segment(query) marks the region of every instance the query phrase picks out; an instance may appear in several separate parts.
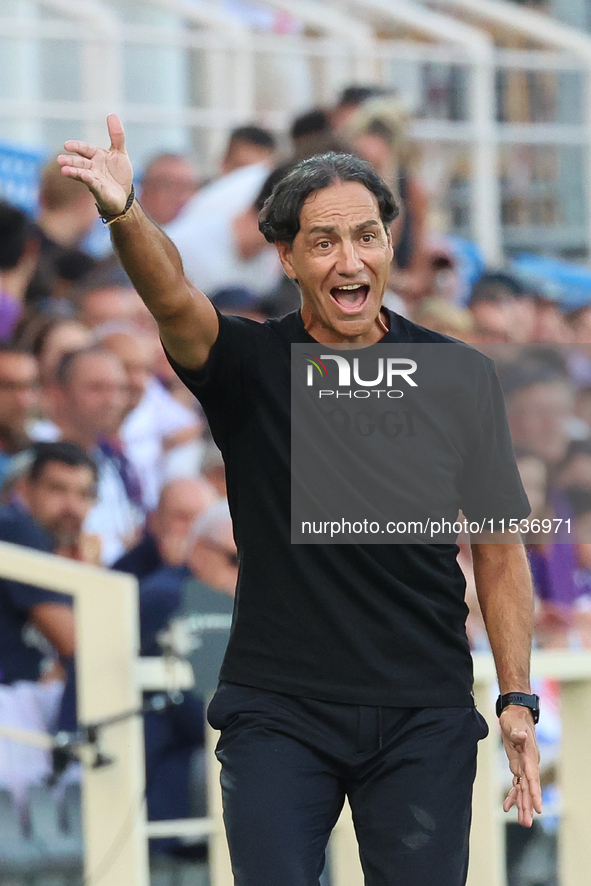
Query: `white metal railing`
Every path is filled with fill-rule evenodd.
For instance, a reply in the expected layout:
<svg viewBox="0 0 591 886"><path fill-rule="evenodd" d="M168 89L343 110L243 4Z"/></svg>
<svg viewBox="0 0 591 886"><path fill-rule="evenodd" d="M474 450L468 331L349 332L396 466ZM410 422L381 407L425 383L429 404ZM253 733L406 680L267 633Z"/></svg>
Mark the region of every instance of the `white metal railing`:
<svg viewBox="0 0 591 886"><path fill-rule="evenodd" d="M180 688L190 685L192 677L185 667L175 668L167 676L155 662L138 660L139 626L137 580L131 576L85 565L60 557L0 542L0 573L2 577L73 595L75 600L77 688L78 717L81 723L90 724L140 708L143 688L161 688L170 680ZM113 761L111 765L96 769L85 767L83 771L82 798L85 856L85 882L92 884L100 879L101 886L146 886L149 882L144 793L145 786L143 725L140 717L130 717L100 731L100 750Z"/></svg>
<svg viewBox="0 0 591 886"><path fill-rule="evenodd" d="M473 168L465 199L471 232L490 261L500 260L502 249L499 184L497 175L499 151L515 144L581 148L584 168L577 194L584 194L586 218L577 237L563 220L547 232L547 243L558 247L591 245L591 101L583 100L585 120L568 123L499 123L495 121L494 87L497 71L512 70L579 74L587 94L591 94L591 39L571 28L499 0L422 0L357 0L343 0L337 5L318 0L266 0L267 6L294 13L308 30L298 34L280 35L255 31L212 2L190 3L186 0L151 0L139 6L169 14L173 27L124 22L116 7L107 0L38 0L23 5L16 0L10 14L0 14L0 39L16 53L10 66L13 89L5 89L0 102L0 124L15 140L44 142L48 128L102 143L105 138L104 115L116 109L127 123L133 158L138 166L160 145L167 148L197 146L211 173L230 127L254 117L283 133L296 111L315 102L328 101L343 84L359 79L389 82L393 65L406 65L418 74L431 65L449 65L465 71L465 116L457 121L422 115L413 124L413 136L432 153L436 146L444 169L465 154ZM148 95L144 101L131 100L128 94L129 57L139 49L175 51L179 68L188 79L179 94L167 100ZM43 98L38 48L54 41L69 42L80 50L75 96ZM496 49L487 29L500 22L518 34L528 34L535 49ZM450 197L436 187L433 201L447 214ZM387 34L401 31L427 39L388 39ZM62 17L42 18L33 10L50 9ZM555 188L557 202L567 199L559 187ZM191 95L192 84L199 83L200 96Z"/></svg>

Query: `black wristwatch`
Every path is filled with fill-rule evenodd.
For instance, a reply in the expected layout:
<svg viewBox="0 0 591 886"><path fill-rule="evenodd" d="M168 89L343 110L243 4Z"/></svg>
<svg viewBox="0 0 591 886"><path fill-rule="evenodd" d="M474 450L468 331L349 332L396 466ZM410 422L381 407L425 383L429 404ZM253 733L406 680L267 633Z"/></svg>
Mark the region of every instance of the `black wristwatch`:
<svg viewBox="0 0 591 886"><path fill-rule="evenodd" d="M517 692L511 692L504 695L499 695L496 704L496 713L499 718L504 708L510 705L517 705L529 708L533 713L534 724L538 724L540 708L540 700L538 695L534 694L528 694Z"/></svg>

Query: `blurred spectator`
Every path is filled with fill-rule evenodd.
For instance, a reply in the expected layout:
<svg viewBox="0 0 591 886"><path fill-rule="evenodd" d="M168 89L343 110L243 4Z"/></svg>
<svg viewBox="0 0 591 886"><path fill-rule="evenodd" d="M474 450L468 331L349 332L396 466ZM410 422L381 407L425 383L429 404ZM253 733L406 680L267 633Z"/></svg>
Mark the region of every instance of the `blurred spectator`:
<svg viewBox="0 0 591 886"><path fill-rule="evenodd" d="M591 386L585 386L578 389L575 400L574 413L577 418L582 421L588 430L588 436L591 436Z"/></svg>
<svg viewBox="0 0 591 886"><path fill-rule="evenodd" d="M571 442L563 459L559 464L555 472L555 486L566 492L580 490L591 494L591 440L577 440Z"/></svg>
<svg viewBox="0 0 591 886"><path fill-rule="evenodd" d="M233 599L238 573L238 559L227 500L222 500L214 503L199 517L193 527L185 564L177 567L164 566L140 582L140 605L142 654L153 655L162 653L158 636L168 625L171 619L181 606L184 586L191 575L217 596L215 601L220 595ZM225 609L231 611L231 603Z"/></svg>
<svg viewBox="0 0 591 886"><path fill-rule="evenodd" d="M165 225L173 221L179 214L186 203L199 188L199 172L192 161L180 154L165 153L157 156L148 163L141 181L139 192L139 200L145 212L159 225Z"/></svg>
<svg viewBox="0 0 591 886"><path fill-rule="evenodd" d="M475 324L477 340L483 342L530 342L543 340L534 337L538 320L536 302L532 293L514 276L503 272L487 272L482 275L472 288L468 303L468 308L472 315Z"/></svg>
<svg viewBox="0 0 591 886"><path fill-rule="evenodd" d="M290 137L292 141L293 149L293 154L298 154L300 150L310 142L333 132L330 117L327 111L320 108L315 108L300 115L294 119L290 128Z"/></svg>
<svg viewBox="0 0 591 886"><path fill-rule="evenodd" d="M221 453L213 440L209 440L206 444L201 465L201 475L215 488L217 495L221 498L225 498L227 494L225 464Z"/></svg>
<svg viewBox="0 0 591 886"><path fill-rule="evenodd" d="M537 361L523 362L509 372L503 381L509 424L513 441L515 447L537 456L549 467L556 465L564 458L569 444L568 419L572 414L574 403L574 389L568 378L551 367Z"/></svg>
<svg viewBox="0 0 591 886"><path fill-rule="evenodd" d="M178 402L152 374L152 343L139 329L129 324L118 324L119 331L108 332L99 339L101 346L118 357L126 371L128 398L127 411L119 431L125 455L133 466L141 484L143 508L149 512L156 507L163 483L174 477L192 477L196 475L201 455L200 426L195 412Z"/></svg>
<svg viewBox="0 0 591 886"><path fill-rule="evenodd" d="M16 455L30 446L29 426L39 402L37 365L33 356L25 351L5 345L0 345L0 488L5 481Z"/></svg>
<svg viewBox="0 0 591 886"><path fill-rule="evenodd" d="M99 285L82 290L77 296L78 318L83 325L90 329L115 321L133 321L139 297L132 287L120 285Z"/></svg>
<svg viewBox="0 0 591 886"><path fill-rule="evenodd" d="M74 653L75 643L74 621L70 597L0 578L0 585L0 713L1 724L43 732L51 731L55 724L62 691L62 682L54 661L56 653L65 664ZM95 463L78 447L70 443L36 444L32 453L32 461L26 477L20 484L20 502L0 509L0 539L42 551L59 553L76 559L93 560L92 542L83 533L81 527L94 500L97 475ZM9 787L19 801L24 798L28 785L41 782L51 771L50 755L45 751L0 739L0 785Z"/></svg>
<svg viewBox="0 0 591 886"><path fill-rule="evenodd" d="M315 155L332 151L338 152L349 152L351 149L347 142L332 129L328 113L320 109L314 109L295 119L290 132L293 145L292 161L297 162Z"/></svg>
<svg viewBox="0 0 591 886"><path fill-rule="evenodd" d="M277 318L285 316L287 314L300 309L301 305L301 293L296 283L285 275L277 286L266 295L258 301L257 312L266 318Z"/></svg>
<svg viewBox="0 0 591 886"><path fill-rule="evenodd" d="M238 573L236 549L227 502L223 501L212 505L199 519L194 529L192 548L186 566L161 568L140 582L140 610L142 653L146 655L160 655L163 647L175 649L175 638L167 630L173 617L180 616L185 625L184 635L193 634L196 661L192 655L199 698L192 693L186 693L182 704L161 714L149 714L145 719L147 791L148 818L152 820L186 817L190 815L189 774L191 754L203 744L204 701L214 690L229 634L234 592Z"/></svg>
<svg viewBox="0 0 591 886"><path fill-rule="evenodd" d="M262 323L266 318L265 312L261 310L261 304L262 300L245 287L236 286L219 290L211 296L211 300L220 313L250 318Z"/></svg>
<svg viewBox="0 0 591 886"><path fill-rule="evenodd" d="M0 200L0 342L5 342L10 340L23 313L23 305L26 291L36 267L39 255L39 237L33 224L25 213Z"/></svg>
<svg viewBox="0 0 591 886"><path fill-rule="evenodd" d="M567 314L565 319L571 334L570 341L576 344L586 344L591 343L591 303Z"/></svg>
<svg viewBox="0 0 591 886"><path fill-rule="evenodd" d="M72 318L45 318L43 326L32 343L32 351L38 361L40 380L42 387L53 384L57 367L64 354L87 347L91 341L91 333L89 329L78 321Z"/></svg>
<svg viewBox="0 0 591 886"><path fill-rule="evenodd" d="M338 130L346 124L354 112L365 102L371 99L390 96L391 97L395 95L395 90L377 85L355 85L353 84L343 89L339 96L335 105L330 114L330 119L334 130Z"/></svg>
<svg viewBox="0 0 591 886"><path fill-rule="evenodd" d="M39 260L33 277L27 288L27 301L36 302L66 294L72 283L80 279L94 267L95 261L85 253L81 245L97 221L97 211L93 197L85 186L73 179L66 179L56 161L52 160L44 168L41 176L39 200L40 210L37 222L41 235Z"/></svg>
<svg viewBox="0 0 591 886"><path fill-rule="evenodd" d="M200 478L190 479L184 478L170 481L163 487L156 510L149 517L146 529L140 542L117 561L112 568L130 573L142 579L162 566L177 566L185 562L187 553L187 544L190 532L197 520L218 497L215 488L205 480Z"/></svg>
<svg viewBox="0 0 591 886"><path fill-rule="evenodd" d="M536 320L531 342L565 344L573 342L573 331L569 327L564 311L559 302L540 296L536 301Z"/></svg>
<svg viewBox="0 0 591 886"><path fill-rule="evenodd" d="M415 322L432 330L469 343L474 340L475 332L475 326L472 316L469 311L458 306L440 297L432 297L423 301L415 315Z"/></svg>
<svg viewBox="0 0 591 886"><path fill-rule="evenodd" d="M433 278L427 246L427 229L428 195L416 173L416 151L407 135L409 116L400 99L394 96L367 100L351 115L341 130L357 155L368 161L399 197L402 212L392 226L392 234L395 247L393 269L389 286L399 295L412 304L428 294Z"/></svg>
<svg viewBox="0 0 591 886"><path fill-rule="evenodd" d="M266 163L258 163L246 167L242 167L202 187L188 202L180 216L165 228L166 232L179 249L182 255L190 258L190 251L194 238L194 229L201 230L208 219L212 219L215 224L220 224L222 220L227 221L246 210L253 204L270 171L270 166Z"/></svg>
<svg viewBox="0 0 591 886"><path fill-rule="evenodd" d="M547 496L548 488L548 469L545 463L538 456L527 453L522 453L518 451L516 460L522 483L527 496L531 509L529 520L541 520L548 516ZM530 541L534 540L530 537Z"/></svg>
<svg viewBox="0 0 591 886"><path fill-rule="evenodd" d="M113 354L97 347L93 347L65 354L58 365L51 401L53 409L51 421L37 427L35 431L38 438L67 440L77 443L96 460L99 473L97 502L89 515L85 529L99 536L102 544L101 563L109 565L137 540L138 531L143 524L143 512L140 505L141 493L137 479L124 455L117 435L128 404L126 377L121 361Z"/></svg>
<svg viewBox="0 0 591 886"><path fill-rule="evenodd" d="M524 537L536 598L535 636L537 645L543 648L560 648L568 646L570 632L572 624L572 606L579 592L575 583L576 561L573 545L554 541L558 534L531 531ZM540 457L525 453L518 453L517 464L525 491L531 506L530 521L552 520L556 515L552 506L552 495L548 487L548 468Z"/></svg>
<svg viewBox="0 0 591 886"><path fill-rule="evenodd" d="M274 136L267 130L255 125L238 126L231 132L226 150L220 165L222 175L226 175L240 168L260 163L272 164L276 148L276 142Z"/></svg>
<svg viewBox="0 0 591 886"><path fill-rule="evenodd" d="M229 213L227 207L212 211L183 215L176 227L172 225L168 232L180 253L187 276L200 290L211 296L218 290L238 286L248 288L260 298L270 292L282 278L283 274L276 249L266 242L258 227L258 214L277 181L289 167L282 165L268 174L253 202L239 212Z"/></svg>

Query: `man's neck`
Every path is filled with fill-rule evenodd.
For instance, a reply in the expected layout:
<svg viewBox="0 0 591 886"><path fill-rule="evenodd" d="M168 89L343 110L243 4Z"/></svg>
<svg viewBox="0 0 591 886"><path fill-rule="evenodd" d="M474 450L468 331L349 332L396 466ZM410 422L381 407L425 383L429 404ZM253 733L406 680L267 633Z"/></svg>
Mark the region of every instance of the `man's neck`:
<svg viewBox="0 0 591 886"><path fill-rule="evenodd" d="M382 340L389 331L389 317L387 311L381 307L374 324L369 331L358 336L345 337L339 335L333 330L321 324L313 314L303 306L301 310L301 315L305 331L315 339L318 343L330 345L340 344L344 347L351 346L361 347L377 343Z"/></svg>
<svg viewBox="0 0 591 886"><path fill-rule="evenodd" d="M61 439L77 444L88 453L92 451L97 445L97 439L95 435L71 424L65 420L61 420L56 423L61 435Z"/></svg>

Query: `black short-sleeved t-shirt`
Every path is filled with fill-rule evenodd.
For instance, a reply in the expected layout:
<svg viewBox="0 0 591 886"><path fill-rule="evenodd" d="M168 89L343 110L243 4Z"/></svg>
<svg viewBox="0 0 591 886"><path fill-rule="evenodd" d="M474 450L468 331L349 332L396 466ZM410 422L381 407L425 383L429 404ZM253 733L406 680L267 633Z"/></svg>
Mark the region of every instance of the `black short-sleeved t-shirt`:
<svg viewBox="0 0 591 886"><path fill-rule="evenodd" d="M291 343L314 343L305 329L299 312L262 324L242 318L220 316L220 332L203 371L191 372L170 361L179 376L201 402L226 465L228 493L240 563L232 629L220 679L283 693L337 702L389 706L463 706L472 704L472 664L466 633L465 581L456 560L456 544L343 544L290 544L290 377ZM382 342L454 342L389 312L390 329ZM504 414L497 401L494 445L512 452ZM518 519L530 511L516 471L512 513ZM494 511L494 485L484 476L482 496ZM482 356L483 372L494 378L493 362Z"/></svg>
<svg viewBox="0 0 591 886"><path fill-rule="evenodd" d="M0 683L10 684L18 680L38 680L40 676L40 668L43 656L39 650L28 645L23 638L23 631L29 621L30 612L33 607L42 603L49 603L71 604L71 597L5 579L0 577ZM12 505L0 508L0 540L47 552L52 552L52 544L48 536L29 514L17 506Z"/></svg>

